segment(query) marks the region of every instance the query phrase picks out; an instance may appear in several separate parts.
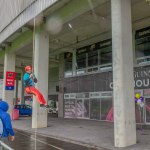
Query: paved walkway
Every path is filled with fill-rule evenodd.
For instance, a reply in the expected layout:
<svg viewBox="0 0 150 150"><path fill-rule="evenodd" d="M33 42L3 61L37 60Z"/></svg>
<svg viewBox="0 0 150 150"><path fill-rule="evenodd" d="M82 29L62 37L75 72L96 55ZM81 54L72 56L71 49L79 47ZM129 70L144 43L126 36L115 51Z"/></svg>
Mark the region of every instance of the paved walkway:
<svg viewBox="0 0 150 150"><path fill-rule="evenodd" d="M13 142L7 140L3 141L6 144L10 147L15 150L108 150L103 148L102 149L98 149L94 147L88 147L76 144L66 142L59 140L44 136L41 136L37 134L33 133L26 132L19 130L15 130L15 141Z"/></svg>
<svg viewBox="0 0 150 150"><path fill-rule="evenodd" d="M145 130L143 131L137 130L137 144L133 146L131 146L127 148L116 148L112 145L114 144L113 125L112 123L96 121L88 120L69 119L51 118L49 116L48 121L48 128L45 128L37 129L37 133L38 133L42 135L48 136L59 139L64 141L68 141L74 143L79 143L83 145L90 145L102 148L104 148L112 150L150 150L150 130ZM35 129L31 129L31 117L21 117L19 120L13 121L13 127L17 129L24 130L30 132L35 132Z"/></svg>

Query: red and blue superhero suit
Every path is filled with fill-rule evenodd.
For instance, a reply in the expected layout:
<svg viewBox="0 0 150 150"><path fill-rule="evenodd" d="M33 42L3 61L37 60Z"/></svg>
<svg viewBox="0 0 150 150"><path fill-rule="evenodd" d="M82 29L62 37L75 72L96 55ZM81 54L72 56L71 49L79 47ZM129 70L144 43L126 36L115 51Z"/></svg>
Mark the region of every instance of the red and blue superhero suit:
<svg viewBox="0 0 150 150"><path fill-rule="evenodd" d="M23 77L25 90L27 94L32 94L36 96L36 98L42 107L42 105L43 105L47 107L47 105L46 101L43 96L35 87L35 83L37 83L37 79L33 73L32 75L32 67L30 66L26 66L25 68L25 72L26 72Z"/></svg>

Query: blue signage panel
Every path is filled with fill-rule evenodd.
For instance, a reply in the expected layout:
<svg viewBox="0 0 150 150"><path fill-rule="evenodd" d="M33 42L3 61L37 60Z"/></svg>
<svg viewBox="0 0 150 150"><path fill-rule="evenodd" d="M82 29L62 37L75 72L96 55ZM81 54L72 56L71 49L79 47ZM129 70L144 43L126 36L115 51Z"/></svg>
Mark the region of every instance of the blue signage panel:
<svg viewBox="0 0 150 150"><path fill-rule="evenodd" d="M14 86L5 86L5 90L14 90Z"/></svg>

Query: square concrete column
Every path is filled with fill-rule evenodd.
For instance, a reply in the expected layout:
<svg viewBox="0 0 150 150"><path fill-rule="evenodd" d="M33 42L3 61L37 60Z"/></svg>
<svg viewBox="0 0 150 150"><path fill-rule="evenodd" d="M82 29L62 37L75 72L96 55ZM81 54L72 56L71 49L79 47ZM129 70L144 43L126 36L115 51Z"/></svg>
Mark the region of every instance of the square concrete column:
<svg viewBox="0 0 150 150"><path fill-rule="evenodd" d="M9 105L9 111L8 111L11 117L12 115L12 111L14 106L13 105L14 94L14 90L5 90L6 82L5 84L6 78L6 72L9 71L15 72L15 53L11 52L5 52L4 61L4 76L3 80L4 78L3 83L3 100L7 101Z"/></svg>
<svg viewBox="0 0 150 150"><path fill-rule="evenodd" d="M63 118L64 116L64 54L60 54L59 57L59 87L58 102L58 117Z"/></svg>
<svg viewBox="0 0 150 150"><path fill-rule="evenodd" d="M25 95L24 86L23 76L25 72L23 68L21 71L21 104L25 104L24 93Z"/></svg>
<svg viewBox="0 0 150 150"><path fill-rule="evenodd" d="M73 50L72 56L73 54L72 60L72 64L73 72L73 76L76 75L76 65L77 67L76 60L76 50Z"/></svg>
<svg viewBox="0 0 150 150"><path fill-rule="evenodd" d="M124 147L135 144L136 142L136 131L135 114L134 93L134 87L133 66L133 56L132 35L132 31L131 10L131 0L111 0L111 5L112 27L112 31L113 63L113 87L114 109L114 132L115 146L118 147Z"/></svg>
<svg viewBox="0 0 150 150"><path fill-rule="evenodd" d="M33 54L34 54L33 58L34 62L34 73L37 78L38 82L37 81L36 87L43 95L46 100L48 100L48 74L49 56L49 36L47 32L42 31L40 32L36 32L35 35L35 50L33 50ZM40 106L35 97L34 95L33 102L33 106L32 123L32 128L38 128L47 127L47 111L44 107L40 107Z"/></svg>

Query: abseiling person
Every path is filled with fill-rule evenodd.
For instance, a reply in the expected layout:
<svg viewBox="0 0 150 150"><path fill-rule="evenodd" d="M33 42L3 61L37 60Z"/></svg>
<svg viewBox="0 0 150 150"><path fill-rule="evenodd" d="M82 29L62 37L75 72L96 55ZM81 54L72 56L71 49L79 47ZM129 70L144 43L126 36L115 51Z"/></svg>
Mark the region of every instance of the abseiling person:
<svg viewBox="0 0 150 150"><path fill-rule="evenodd" d="M35 83L37 83L37 79L36 77L32 72L32 67L30 66L26 66L25 68L25 72L26 72L23 77L24 82L25 90L27 94L32 94L36 96L36 98L40 105L40 107L44 107L48 108L50 106L48 106L46 101L45 99L38 89L35 88Z"/></svg>

